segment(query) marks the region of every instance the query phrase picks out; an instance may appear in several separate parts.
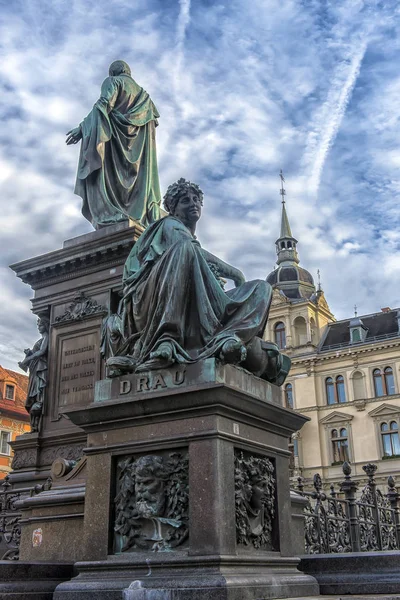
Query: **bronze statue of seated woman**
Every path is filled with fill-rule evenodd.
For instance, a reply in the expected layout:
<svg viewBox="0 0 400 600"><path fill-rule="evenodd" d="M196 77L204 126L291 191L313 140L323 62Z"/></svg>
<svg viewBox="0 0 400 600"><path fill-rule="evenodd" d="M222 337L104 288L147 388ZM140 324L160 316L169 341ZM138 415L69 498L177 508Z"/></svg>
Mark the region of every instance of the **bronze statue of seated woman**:
<svg viewBox="0 0 400 600"><path fill-rule="evenodd" d="M202 248L195 235L196 224L200 218L203 202L203 193L196 184L182 179L168 187L163 203L169 215L150 225L135 244L125 264L123 278L123 294L118 322L113 315L113 327L117 327L123 338L115 356L110 357L107 362L109 370L115 374L130 371L141 371L168 367L175 363L192 363L214 356L225 363L237 364L257 375L279 385L283 383L290 366L288 357L281 355L276 345L262 340L271 300L272 288L267 282L261 280L247 281L238 269L226 263ZM225 292L223 282L226 278L232 280L235 287Z"/></svg>

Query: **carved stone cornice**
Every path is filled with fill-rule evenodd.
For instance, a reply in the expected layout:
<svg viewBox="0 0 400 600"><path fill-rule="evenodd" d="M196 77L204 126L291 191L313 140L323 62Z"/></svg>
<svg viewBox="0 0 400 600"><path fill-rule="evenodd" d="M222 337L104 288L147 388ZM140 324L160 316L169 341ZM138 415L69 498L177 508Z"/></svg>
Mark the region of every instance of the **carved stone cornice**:
<svg viewBox="0 0 400 600"><path fill-rule="evenodd" d="M366 364L362 363L360 355L365 355L382 350L384 351L390 348L400 347L400 338L395 341L391 340L386 342L372 343L366 347L354 349L356 348L345 347L341 349L336 349L329 352L321 353L317 351L309 354L296 356L291 354L292 365L292 369L304 367L304 371L311 360L315 367L324 363L332 361L338 362L348 360L352 360L354 368L359 368L367 366Z"/></svg>
<svg viewBox="0 0 400 600"><path fill-rule="evenodd" d="M366 405L381 402L388 399L393 400L400 400L400 394L395 394L390 396L376 397L361 399L354 400L339 404L327 405L317 405L309 407L302 407L296 408L297 412L304 413L326 411L332 411L337 410L340 405L340 408L351 407L355 407L358 411L365 409Z"/></svg>
<svg viewBox="0 0 400 600"><path fill-rule="evenodd" d="M342 359L349 359L356 360L356 355L365 354L382 350L386 350L390 348L400 347L400 338L392 340L366 343L364 347L355 349L354 347L346 346L336 349L324 352L318 352L318 361L325 361Z"/></svg>
<svg viewBox="0 0 400 600"><path fill-rule="evenodd" d="M108 268L124 262L132 246L144 229L136 224L131 227L127 227L113 232L108 235L100 230L82 237L81 243L71 244L65 244L64 248L11 265L10 267L23 282L29 284L34 290L79 276L83 276L98 271L99 267Z"/></svg>

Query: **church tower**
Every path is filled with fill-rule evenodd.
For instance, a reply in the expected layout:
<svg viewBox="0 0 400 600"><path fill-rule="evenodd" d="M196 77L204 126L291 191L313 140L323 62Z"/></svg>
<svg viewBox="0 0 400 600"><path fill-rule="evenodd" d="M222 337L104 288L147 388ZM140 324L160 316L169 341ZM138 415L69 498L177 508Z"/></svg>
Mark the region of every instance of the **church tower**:
<svg viewBox="0 0 400 600"><path fill-rule="evenodd" d="M269 318L264 338L274 341L291 356L315 352L328 323L335 320L325 299L320 283L317 290L313 278L309 271L300 266L300 261L297 250L298 240L293 236L288 217L285 198L286 194L284 186L285 179L281 170L280 175L280 193L282 200L282 205L280 235L276 241L277 265L273 271L267 276L267 282L273 287L273 295Z"/></svg>
<svg viewBox="0 0 400 600"><path fill-rule="evenodd" d="M281 184L280 193L282 197L282 207L280 237L276 240L277 262L278 267L268 275L267 282L275 289L281 290L285 296L293 301L305 299L310 299L316 292L313 278L307 270L299 266L299 259L297 251L297 245L298 241L293 237L286 209L286 205L285 198L286 192L283 186L285 180L282 171L280 172Z"/></svg>

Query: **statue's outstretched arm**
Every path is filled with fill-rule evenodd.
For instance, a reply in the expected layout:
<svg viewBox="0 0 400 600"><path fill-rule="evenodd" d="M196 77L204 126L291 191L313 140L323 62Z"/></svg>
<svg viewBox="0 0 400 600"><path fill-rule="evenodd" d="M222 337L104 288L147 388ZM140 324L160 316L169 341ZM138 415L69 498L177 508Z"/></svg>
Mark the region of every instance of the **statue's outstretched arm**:
<svg viewBox="0 0 400 600"><path fill-rule="evenodd" d="M203 248L202 247L202 252L204 257L206 261L214 265L218 268L220 275L225 278L230 279L234 282L236 287L237 287L245 282L245 278L242 272L234 266L230 265L219 258L215 256Z"/></svg>
<svg viewBox="0 0 400 600"><path fill-rule="evenodd" d="M105 106L107 113L110 113L114 106L118 95L118 87L113 78L107 77L103 84L102 84L100 96L94 105L94 107L99 106L97 107ZM66 144L69 145L78 143L83 138L82 123L75 128L67 132ZM90 114L85 118L88 118Z"/></svg>

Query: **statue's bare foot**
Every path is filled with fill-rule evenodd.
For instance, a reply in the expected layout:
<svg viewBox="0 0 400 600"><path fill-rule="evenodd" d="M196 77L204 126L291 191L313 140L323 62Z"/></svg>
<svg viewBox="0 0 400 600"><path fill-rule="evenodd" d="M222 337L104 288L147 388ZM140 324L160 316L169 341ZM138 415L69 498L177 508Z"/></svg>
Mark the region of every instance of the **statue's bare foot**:
<svg viewBox="0 0 400 600"><path fill-rule="evenodd" d="M150 359L160 359L164 360L168 362L172 360L173 353L173 349L172 344L171 344L167 342L162 342L158 347L157 349L150 353Z"/></svg>
<svg viewBox="0 0 400 600"><path fill-rule="evenodd" d="M154 351L150 353L150 359L136 368L135 372L141 372L150 370L157 369L167 368L173 365L175 361L173 357L173 345L167 342L162 342Z"/></svg>
<svg viewBox="0 0 400 600"><path fill-rule="evenodd" d="M111 378L123 375L124 374L133 372L135 367L135 360L130 356L114 356L109 358L106 362L107 372L107 377Z"/></svg>
<svg viewBox="0 0 400 600"><path fill-rule="evenodd" d="M247 352L245 347L239 340L231 339L223 344L220 354L220 358L223 362L232 364L236 364L241 362L246 359Z"/></svg>

